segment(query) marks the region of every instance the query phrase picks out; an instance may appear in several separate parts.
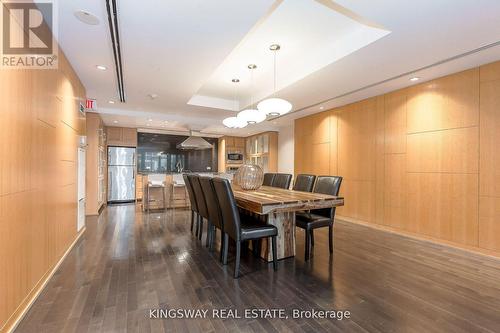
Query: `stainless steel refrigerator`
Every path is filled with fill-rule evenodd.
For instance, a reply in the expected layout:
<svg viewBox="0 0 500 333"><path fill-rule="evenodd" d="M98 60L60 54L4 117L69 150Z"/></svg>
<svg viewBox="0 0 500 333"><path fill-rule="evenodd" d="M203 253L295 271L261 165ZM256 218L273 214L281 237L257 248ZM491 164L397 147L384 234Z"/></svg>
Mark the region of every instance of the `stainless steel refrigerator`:
<svg viewBox="0 0 500 333"><path fill-rule="evenodd" d="M108 147L108 202L112 203L127 202L131 202L135 200L135 156L136 150L135 148L115 147Z"/></svg>

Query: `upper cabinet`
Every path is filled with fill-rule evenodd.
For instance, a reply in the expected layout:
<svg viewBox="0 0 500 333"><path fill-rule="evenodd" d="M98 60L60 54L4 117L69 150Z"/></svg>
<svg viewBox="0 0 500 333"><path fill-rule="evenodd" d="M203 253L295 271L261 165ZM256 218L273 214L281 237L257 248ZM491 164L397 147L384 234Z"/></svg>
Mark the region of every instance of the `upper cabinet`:
<svg viewBox="0 0 500 333"><path fill-rule="evenodd" d="M234 167L237 162L231 161L228 162L227 157L227 153L236 153L245 154L245 138L241 137L224 136L218 139L218 172L224 172L228 171L228 167Z"/></svg>
<svg viewBox="0 0 500 333"><path fill-rule="evenodd" d="M241 137L234 137L226 136L222 138L225 140L225 144L226 148L245 148L245 138Z"/></svg>
<svg viewBox="0 0 500 333"><path fill-rule="evenodd" d="M265 132L246 138L245 142L246 160L247 163L255 164L261 166L264 172L277 172L278 150L278 132Z"/></svg>
<svg viewBox="0 0 500 333"><path fill-rule="evenodd" d="M107 142L109 146L116 146L137 147L137 130L134 128L110 127L106 127L107 135Z"/></svg>

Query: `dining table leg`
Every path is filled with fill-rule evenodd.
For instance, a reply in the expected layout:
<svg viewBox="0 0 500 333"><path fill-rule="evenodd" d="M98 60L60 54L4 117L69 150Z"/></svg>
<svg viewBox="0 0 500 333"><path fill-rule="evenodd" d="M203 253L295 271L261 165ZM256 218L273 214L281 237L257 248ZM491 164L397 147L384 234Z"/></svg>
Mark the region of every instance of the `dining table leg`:
<svg viewBox="0 0 500 333"><path fill-rule="evenodd" d="M267 215L267 223L276 226L278 233L276 240L276 244L277 260L295 256L295 212L275 212ZM260 253L262 258L269 262L273 261L273 257L271 245L268 239L261 239L261 249Z"/></svg>

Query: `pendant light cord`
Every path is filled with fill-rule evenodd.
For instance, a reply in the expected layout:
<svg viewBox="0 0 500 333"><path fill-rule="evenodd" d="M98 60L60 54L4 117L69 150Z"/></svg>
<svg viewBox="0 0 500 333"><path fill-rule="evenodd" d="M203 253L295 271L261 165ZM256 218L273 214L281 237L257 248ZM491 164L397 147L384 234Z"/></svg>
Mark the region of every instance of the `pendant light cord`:
<svg viewBox="0 0 500 333"><path fill-rule="evenodd" d="M276 55L277 50L272 51L274 52L274 84L273 95L277 94L276 93L276 86L277 76L277 72L276 59L277 53Z"/></svg>
<svg viewBox="0 0 500 333"><path fill-rule="evenodd" d="M254 68L251 68L250 71L250 77L251 75L250 82L250 102L251 100L250 108L254 107L253 106L253 72Z"/></svg>
<svg viewBox="0 0 500 333"><path fill-rule="evenodd" d="M237 83L239 82L233 82L235 86L234 88L233 97L234 107L235 111L239 111L239 107L237 105L237 99L236 101L237 95Z"/></svg>

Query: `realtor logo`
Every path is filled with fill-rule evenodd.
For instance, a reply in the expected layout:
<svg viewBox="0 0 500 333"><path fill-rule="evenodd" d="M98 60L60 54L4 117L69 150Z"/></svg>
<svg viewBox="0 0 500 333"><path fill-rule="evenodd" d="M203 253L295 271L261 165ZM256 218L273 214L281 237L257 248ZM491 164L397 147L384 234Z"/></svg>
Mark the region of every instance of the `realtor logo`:
<svg viewBox="0 0 500 333"><path fill-rule="evenodd" d="M1 26L2 30L1 37L2 37L1 64L2 68L21 69L53 69L57 68L57 43L55 39L57 31L55 23L55 7L53 2L44 0L36 1L2 0Z"/></svg>

